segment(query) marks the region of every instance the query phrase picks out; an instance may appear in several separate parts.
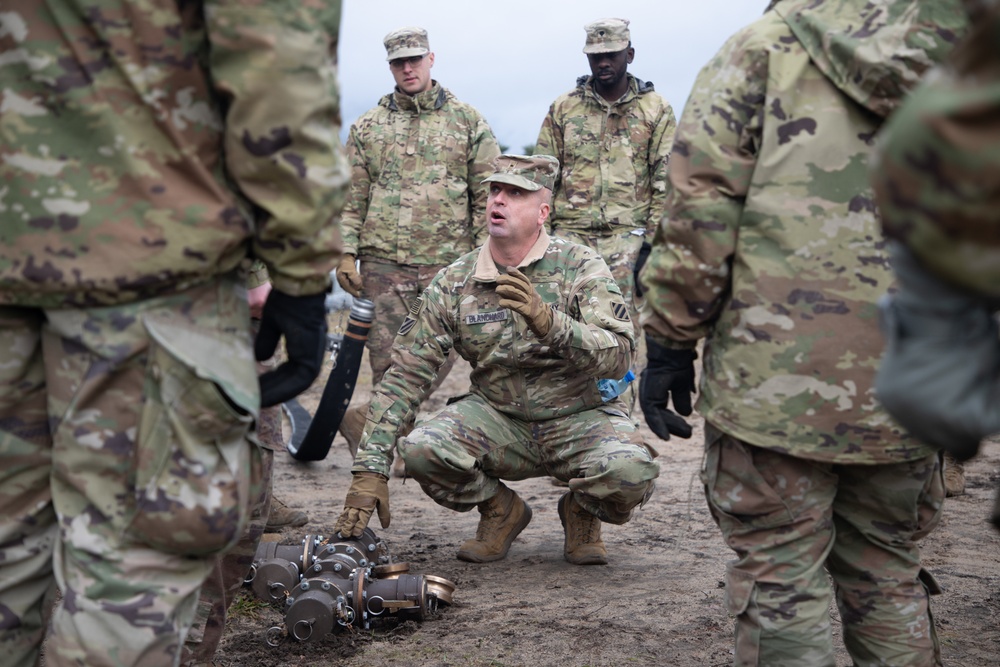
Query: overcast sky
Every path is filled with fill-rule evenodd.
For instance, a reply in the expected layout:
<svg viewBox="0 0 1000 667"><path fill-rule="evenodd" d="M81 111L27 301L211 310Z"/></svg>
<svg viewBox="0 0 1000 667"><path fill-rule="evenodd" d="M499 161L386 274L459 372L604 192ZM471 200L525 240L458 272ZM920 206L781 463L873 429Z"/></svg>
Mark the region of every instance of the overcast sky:
<svg viewBox="0 0 1000 667"><path fill-rule="evenodd" d="M577 77L590 72L583 50L585 39L584 25L599 18L616 17L628 19L636 58L628 70L637 77L654 83L656 91L668 100L678 118L697 73L732 33L762 15L768 0L623 0L609 1L504 0L489 3L469 0L344 0L340 38L340 78L345 131L356 118L377 103L394 85L385 57L383 36L401 26L418 25L428 30L431 50L436 54L432 76L462 100L475 106L486 118L500 143L519 153L524 145L535 143L540 125L554 98L573 88Z"/></svg>

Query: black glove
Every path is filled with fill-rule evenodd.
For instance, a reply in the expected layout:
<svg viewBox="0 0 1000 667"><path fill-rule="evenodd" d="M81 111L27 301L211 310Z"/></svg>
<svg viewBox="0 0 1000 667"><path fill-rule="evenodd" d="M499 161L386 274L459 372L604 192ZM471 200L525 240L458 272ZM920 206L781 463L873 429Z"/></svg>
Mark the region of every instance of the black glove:
<svg viewBox="0 0 1000 667"><path fill-rule="evenodd" d="M641 375L639 391L639 402L648 426L660 439L669 440L671 434L688 439L692 433L691 426L683 419L667 408L668 399L672 399L673 405L679 414L687 417L692 411L691 395L695 392L695 379L694 362L698 353L692 349L672 349L664 347L647 336L647 366Z"/></svg>
<svg viewBox="0 0 1000 667"><path fill-rule="evenodd" d="M291 296L275 289L271 291L264 305L259 329L254 346L256 359L261 362L273 356L280 339L284 335L288 360L275 369L260 375L261 407L269 407L291 399L310 387L322 367L326 344L326 326L325 294L302 296Z"/></svg>
<svg viewBox="0 0 1000 667"><path fill-rule="evenodd" d="M641 297L644 291L639 280L639 275L651 251L651 244L644 240L639 250L633 271L634 287L634 292L637 297Z"/></svg>

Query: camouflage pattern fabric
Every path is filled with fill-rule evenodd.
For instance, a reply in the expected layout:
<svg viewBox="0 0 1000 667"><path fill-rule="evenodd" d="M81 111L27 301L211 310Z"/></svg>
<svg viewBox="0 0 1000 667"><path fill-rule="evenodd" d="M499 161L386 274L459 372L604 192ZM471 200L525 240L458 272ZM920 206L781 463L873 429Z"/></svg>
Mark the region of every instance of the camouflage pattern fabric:
<svg viewBox="0 0 1000 667"><path fill-rule="evenodd" d="M261 483L257 494L252 503L246 528L234 547L218 560L212 571L201 587L193 624L186 637L181 665L185 667L200 667L210 665L224 634L228 610L242 587L253 563L260 540L266 528L272 495L274 453L286 449L282 429L282 413L279 405L261 409L256 429L261 455ZM251 289L268 280L267 273L260 263L254 263L259 272L251 273L246 282ZM261 374L276 367L283 355L277 354L273 358L257 364L257 373ZM251 327L254 337L259 330L259 320L251 318Z"/></svg>
<svg viewBox="0 0 1000 667"><path fill-rule="evenodd" d="M751 444L815 460L840 463L873 464L925 458L931 450L907 435L874 400L873 381L882 347L875 302L893 283L868 181L868 156L891 90L903 94L933 62L940 61L965 25L957 5L949 2L922 3L903 0L875 5L858 0L785 1L731 38L700 73L679 124L671 164L667 214L656 233L651 254L640 277L648 288L641 316L645 331L667 346L693 347L699 338L707 338L698 411L721 430ZM883 73L878 81L847 76L853 83L843 91L826 73L866 71L869 66ZM902 43L909 57L881 63L881 54L893 52Z"/></svg>
<svg viewBox="0 0 1000 667"><path fill-rule="evenodd" d="M193 623L185 639L184 652L180 663L182 667L202 667L214 664L212 660L224 635L228 610L243 587L255 558L258 546L266 528L272 494L274 452L278 448L261 446L262 482L252 505L246 529L234 547L217 561L200 589ZM283 441L269 440L265 433L274 426L264 427L263 423L272 421L266 414L276 414L280 428L280 408L275 407L262 410L261 426L257 429L262 445L267 442L284 449Z"/></svg>
<svg viewBox="0 0 1000 667"><path fill-rule="evenodd" d="M934 72L888 123L879 142L871 171L885 233L905 245L930 272L957 287L987 297L1000 298L1000 154L1000 39L1000 1L981 0L969 3L974 14L972 32L949 60L948 65Z"/></svg>
<svg viewBox="0 0 1000 667"><path fill-rule="evenodd" d="M385 260L405 265L445 266L484 240L487 188L480 183L491 171L491 164L501 151L488 124L475 108L460 101L435 81L430 89L412 97L399 91L382 97L377 106L359 118L352 126L346 148L351 168L350 194L342 219L344 251L359 257Z"/></svg>
<svg viewBox="0 0 1000 667"><path fill-rule="evenodd" d="M621 231L612 235L566 229L562 229L555 233L558 237L593 248L604 259L621 291L636 331L637 339L640 331L634 280L634 267L645 236L634 231Z"/></svg>
<svg viewBox="0 0 1000 667"><path fill-rule="evenodd" d="M340 2L109 0L11 1L3 9L0 51L9 56L0 71L0 163L5 221L0 232L0 500L9 511L0 522L0 651L16 666L33 665L46 638L46 665L175 665L181 657L181 640L193 620L198 590L217 562L244 532L263 475L260 448L252 431L260 400L252 353L244 283L251 253L264 263L276 288L292 296L325 291L340 254L335 216L344 199L348 169L338 144L339 110L335 73ZM57 583L64 596L46 632L45 620Z"/></svg>
<svg viewBox="0 0 1000 667"><path fill-rule="evenodd" d="M501 480L517 480L548 475L567 482L582 506L605 523L622 524L628 521L634 508L649 497L659 470L648 449L644 447L638 430L620 404L593 408L542 421L528 421L514 417L492 406L483 397L473 394L445 408L431 419L422 423L398 445L408 474L417 480L427 495L443 506L458 511L468 511L498 494Z"/></svg>
<svg viewBox="0 0 1000 667"><path fill-rule="evenodd" d="M600 378L621 378L629 368L634 348L634 330L620 292L603 261L592 250L543 233L518 267L530 280L544 301L553 307L553 326L544 339L537 338L520 315L499 306L495 288L498 271L490 253L490 242L441 271L412 307L399 331L392 352L392 365L376 388L361 445L352 471L372 471L387 476L399 430L427 393L437 373L452 348L472 365L471 392L508 419L534 423L590 411L603 406L596 382ZM611 404L628 414L620 400Z"/></svg>
<svg viewBox="0 0 1000 667"><path fill-rule="evenodd" d="M797 667L801 665L830 666L835 664L829 612L831 589L827 571L833 578L844 641L856 665L899 665L931 667L941 664L928 595L940 591L930 574L921 568L917 543L938 524L945 496L941 465L937 454L894 464L864 466L821 463L755 447L709 428L702 476L709 508L737 559L727 564L725 602L730 613L736 616L735 666Z"/></svg>
<svg viewBox="0 0 1000 667"><path fill-rule="evenodd" d="M962 459L975 455L984 437L1000 431L1000 351L997 314L1000 305L1000 147L1000 0L976 0L967 3L973 28L944 66L934 71L886 125L875 151L871 172L885 233L893 239L891 253L900 288L881 302L886 345L876 382L879 399L915 436Z"/></svg>
<svg viewBox="0 0 1000 667"><path fill-rule="evenodd" d="M705 488L710 507L737 559L727 572L727 605L736 619L735 665L834 665L830 636L828 572L837 581L845 642L855 664L939 665L927 594L934 584L921 571L915 541L934 527L944 492L935 454L893 422L874 397L874 380L882 348L875 302L894 282L867 178L872 139L886 115L960 36L965 22L953 1L778 0L762 18L734 34L698 76L678 127L670 166L667 208L640 279L647 289L640 319L647 336L673 348L691 348L705 338L698 411L706 418Z"/></svg>
<svg viewBox="0 0 1000 667"><path fill-rule="evenodd" d="M372 384L376 386L391 364L392 347L396 336L406 317L413 302L427 289L435 275L444 267L436 266L408 266L375 260L362 260L360 266L364 281L362 296L374 302L375 315L366 342L372 374ZM453 365L455 357L451 355L448 362L443 366L433 388L440 385Z"/></svg>
<svg viewBox="0 0 1000 667"><path fill-rule="evenodd" d="M608 236L615 236L636 229L654 230L664 209L668 163L675 130L675 120L672 108L654 89L652 84L627 74L629 87L621 99L610 104L594 91L591 76L580 77L576 88L554 100L542 125L535 148L536 154L552 154L560 160L561 170L555 190L550 228L556 235L565 230Z"/></svg>
<svg viewBox="0 0 1000 667"><path fill-rule="evenodd" d="M228 276L202 287L134 304L91 309L40 310L0 307L0 349L6 350L0 384L0 501L8 510L0 521L0 619L0 645L11 666L34 665L45 630L43 618L56 580L64 598L54 611L46 645L46 665L174 665L179 656L181 637L191 623L200 586L216 562L242 535L262 479L260 450L252 430L259 402L242 276Z"/></svg>
<svg viewBox="0 0 1000 667"><path fill-rule="evenodd" d="M275 288L292 295L323 292L339 258L332 218L342 204L347 173L338 137L340 123L334 52L341 5L336 1L207 0L179 5L171 0L56 0L43 4L27 0L7 1L0 50L15 56L0 69L3 112L0 117L0 179L5 185L5 221L0 232L0 303L45 307L83 307L132 301L195 284L234 270L249 249L268 265Z"/></svg>

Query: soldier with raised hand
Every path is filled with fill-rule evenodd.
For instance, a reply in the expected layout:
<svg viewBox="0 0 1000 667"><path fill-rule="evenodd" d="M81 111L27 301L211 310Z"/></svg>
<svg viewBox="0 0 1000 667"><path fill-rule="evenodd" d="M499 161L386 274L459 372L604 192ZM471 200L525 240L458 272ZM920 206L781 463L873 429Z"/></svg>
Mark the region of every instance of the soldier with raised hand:
<svg viewBox="0 0 1000 667"><path fill-rule="evenodd" d="M12 0L0 16L0 51L11 56L0 69L0 178L4 185L0 256L0 506L0 648L5 666L37 665L44 641L46 665L176 666L204 580L245 532L263 485L262 452L255 432L261 408L278 404L308 387L323 365L326 292L339 255L335 218L346 192L346 165L338 143L339 108L335 61L340 2L283 2L136 0ZM261 312L260 333L252 340L246 284L252 257L264 262L273 285ZM289 360L257 378L255 359L269 359L283 336ZM63 598L52 609L57 587Z"/></svg>
<svg viewBox="0 0 1000 667"><path fill-rule="evenodd" d="M585 25L586 39L584 49L592 74L578 78L576 88L554 100L543 122L536 144L536 152L555 155L562 165L554 190L553 211L550 224L553 234L594 248L607 261L638 329L634 273L647 238L651 238L664 209L668 163L676 125L673 110L648 81L640 80L627 71L635 56L628 19L608 18Z"/></svg>
<svg viewBox="0 0 1000 667"><path fill-rule="evenodd" d="M898 110L879 137L871 172L884 232L891 238L893 268L900 282L898 290L883 301L886 349L876 382L878 396L889 411L917 437L953 456L945 456L945 481L964 484L959 461L975 455L984 437L1000 432L1000 340L997 322L1000 299L1000 45L1000 0L969 0L965 3L970 16L971 32L944 65L926 78L926 83ZM991 520L1000 527L1000 503Z"/></svg>
<svg viewBox="0 0 1000 667"><path fill-rule="evenodd" d="M335 527L342 536L359 536L376 510L384 528L390 524L388 474L398 435L430 388L452 349L472 364L471 393L420 424L397 445L409 473L437 503L460 512L478 508L481 515L476 537L463 543L457 558L478 563L504 559L514 539L530 523L531 509L504 481L551 475L567 482L570 490L561 497L557 508L565 530L564 557L573 564L605 564L609 558L601 536L601 521L623 524L649 495L659 471L620 397L602 398L597 379L622 377L629 367L634 350L634 331L624 300L604 261L590 248L548 235L544 230L559 162L552 156L501 155L488 179L487 224L489 237L484 244L441 271L412 305L398 333L392 364L375 390L344 510Z"/></svg>
<svg viewBox="0 0 1000 667"><path fill-rule="evenodd" d="M945 494L938 455L892 420L876 399L874 383L882 348L875 302L894 283L867 176L874 135L931 66L941 61L967 26L956 1L777 0L760 19L735 33L699 74L680 120L671 160L666 211L641 278L647 289L641 320L647 336L648 364L640 382L640 403L650 428L664 439L685 424L667 408L670 400L681 415L690 414L697 343L704 338L704 361L697 407L706 422L702 479L710 511L736 557L727 567L725 602L736 619L734 665L835 665L829 604L835 590L844 641L855 665L938 665L941 659L928 597L939 589L921 565L917 542L937 525Z"/></svg>
<svg viewBox="0 0 1000 667"><path fill-rule="evenodd" d="M344 255L336 275L341 286L355 297L362 296L374 302L375 316L366 342L374 386L389 367L393 340L405 317L409 303L425 289L436 272L483 241L486 188L480 183L491 171L491 162L501 151L487 122L475 108L462 102L430 76L435 56L430 50L427 31L418 27L405 27L389 33L384 39L390 71L396 83L395 90L381 99L377 106L360 117L351 127L347 148L352 172L350 193L343 218ZM356 404L347 409L340 431L354 452L357 447L369 404ZM440 374L438 385L446 377L450 364Z"/></svg>

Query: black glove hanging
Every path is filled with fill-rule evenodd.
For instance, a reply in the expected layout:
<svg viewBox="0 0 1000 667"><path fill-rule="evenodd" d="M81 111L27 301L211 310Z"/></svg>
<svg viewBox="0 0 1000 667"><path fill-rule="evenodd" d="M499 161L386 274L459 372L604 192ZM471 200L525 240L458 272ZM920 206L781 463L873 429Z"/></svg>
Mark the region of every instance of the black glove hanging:
<svg viewBox="0 0 1000 667"><path fill-rule="evenodd" d="M273 289L264 305L259 331L255 341L255 356L260 362L273 356L280 340L283 335L288 359L275 369L260 375L261 407L269 407L293 398L310 387L321 370L326 346L326 324L325 293L303 296L293 296Z"/></svg>
<svg viewBox="0 0 1000 667"><path fill-rule="evenodd" d="M691 426L682 418L666 407L671 399L679 415L688 416L692 411L691 395L695 392L695 379L694 362L698 353L692 349L672 349L664 347L647 336L647 366L641 373L639 402L648 426L660 439L669 440L672 434L686 439L692 435Z"/></svg>

